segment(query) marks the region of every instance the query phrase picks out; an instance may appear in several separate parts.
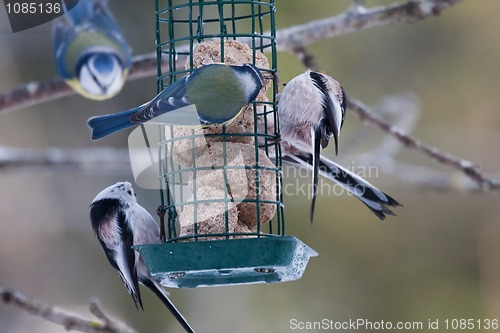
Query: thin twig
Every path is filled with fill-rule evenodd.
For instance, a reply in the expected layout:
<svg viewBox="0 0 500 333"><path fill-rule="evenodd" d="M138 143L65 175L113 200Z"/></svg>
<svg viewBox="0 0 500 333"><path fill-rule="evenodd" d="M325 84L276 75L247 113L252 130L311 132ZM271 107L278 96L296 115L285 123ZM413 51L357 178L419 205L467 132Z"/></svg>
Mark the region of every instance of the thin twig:
<svg viewBox="0 0 500 333"><path fill-rule="evenodd" d="M444 10L458 3L463 0L411 0L406 2L383 7L370 8L362 11L358 10L349 10L339 15L301 25L277 30L277 51L287 51L292 52L297 49L318 41L337 37L341 35L375 27L399 23L411 23L440 14ZM0 95L0 114L10 112L75 94L60 78L54 78L49 80L28 83ZM128 80L133 80L156 75L156 53L135 56ZM178 53L189 52L188 45L178 48ZM252 40L248 38L238 38L239 41L252 45ZM186 57L177 59L177 65L182 67ZM165 62L162 66L169 66Z"/></svg>
<svg viewBox="0 0 500 333"><path fill-rule="evenodd" d="M472 162L467 160L458 158L448 153L442 151L435 147L426 144L408 135L399 129L391 125L370 110L370 108L360 101L348 96L348 108L359 116L361 120L369 122L388 134L394 137L407 148L411 148L421 152L440 163L451 167L462 172L473 181L482 189L486 191L500 190L500 182L486 177L479 167Z"/></svg>
<svg viewBox="0 0 500 333"><path fill-rule="evenodd" d="M69 313L68 311L57 308L40 300L32 299L25 295L17 291L9 290L0 287L0 301L5 304L15 306L24 310L30 314L40 317L51 322L62 326L69 331L76 331L88 333L137 333L137 331L123 323L111 320L102 310L98 301L93 299L90 304L91 312L103 322L83 319L78 316Z"/></svg>
<svg viewBox="0 0 500 333"><path fill-rule="evenodd" d="M380 129L398 140L398 142L408 148L411 148L421 152L440 163L451 167L461 172L477 184L479 188L485 191L500 191L500 181L491 179L485 176L477 165L467 160L458 158L448 153L442 152L437 148L426 144L408 135L403 131L397 127L390 124L373 112L370 108L360 101L348 96L347 97L348 108L359 116L361 120L376 126ZM314 55L308 52L307 47L301 46L292 50L307 68L315 70L319 67Z"/></svg>
<svg viewBox="0 0 500 333"><path fill-rule="evenodd" d="M312 71L319 71L320 67L318 62L315 56L311 53L308 50L305 46L301 45L298 45L294 47L292 51L303 64L304 66Z"/></svg>
<svg viewBox="0 0 500 333"><path fill-rule="evenodd" d="M99 299L95 297L92 297L89 302L89 311L95 316L103 322L105 328L106 327L113 332L136 333L136 331L123 323L113 320L106 314L104 312L101 307L102 306Z"/></svg>
<svg viewBox="0 0 500 333"><path fill-rule="evenodd" d="M106 148L92 148L72 149L50 148L45 150L16 148L0 146L0 169L5 168L28 167L38 167L43 166L47 167L56 166L74 167L79 169L92 168L98 165L100 170L104 164L108 167L115 167L130 168L130 160L128 150L124 149Z"/></svg>
<svg viewBox="0 0 500 333"><path fill-rule="evenodd" d="M61 78L53 78L48 80L28 83L21 86L10 91L0 94L0 114L14 111L68 96L76 94ZM156 65L156 54L145 54L133 58L133 63L127 81L148 77L156 75L157 66Z"/></svg>
<svg viewBox="0 0 500 333"><path fill-rule="evenodd" d="M277 31L277 46L279 51L293 51L297 45L303 47L308 45L317 41L329 39L342 35L376 27L401 23L413 23L431 17L440 15L445 10L463 0L411 0L403 3L399 3L386 6L376 7L367 9L359 10L359 6L353 6L348 10L336 16L310 22L306 24L288 28ZM356 7L358 10L351 10Z"/></svg>

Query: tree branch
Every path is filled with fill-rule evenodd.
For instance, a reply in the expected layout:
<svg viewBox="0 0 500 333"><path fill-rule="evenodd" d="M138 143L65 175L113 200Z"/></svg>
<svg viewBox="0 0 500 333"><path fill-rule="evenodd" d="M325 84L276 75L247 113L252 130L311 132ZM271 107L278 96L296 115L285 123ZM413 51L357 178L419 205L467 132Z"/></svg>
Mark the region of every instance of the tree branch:
<svg viewBox="0 0 500 333"><path fill-rule="evenodd" d="M2 303L15 306L31 314L42 318L53 323L63 326L67 331L77 331L87 333L136 333L138 332L123 323L112 320L105 314L101 308L100 302L96 298L91 299L89 307L91 311L101 322L83 319L66 311L47 304L40 300L32 299L17 291L9 290L0 287L0 299Z"/></svg>
<svg viewBox="0 0 500 333"><path fill-rule="evenodd" d="M369 122L388 134L394 137L402 144L406 147L414 149L423 153L430 158L435 160L441 164L448 166L460 171L476 183L482 190L489 191L500 191L500 182L496 180L488 179L477 165L470 161L458 158L448 153L442 151L435 147L426 144L406 134L398 128L391 125L385 121L379 116L372 112L370 108L360 101L348 96L347 100L348 108L359 116L362 121Z"/></svg>
<svg viewBox="0 0 500 333"><path fill-rule="evenodd" d="M92 168L98 165L100 169L106 166L110 168L117 167L130 168L130 161L127 149L101 148L73 149L50 148L46 150L28 149L5 147L0 146L0 169L5 168L43 166L63 166L79 168L79 169Z"/></svg>
<svg viewBox="0 0 500 333"><path fill-rule="evenodd" d="M10 112L69 96L76 94L61 78L53 78L48 80L36 82L31 82L23 85L10 91L0 94L0 114ZM134 57L132 66L127 81L148 77L156 75L156 54L147 54Z"/></svg>
<svg viewBox="0 0 500 333"><path fill-rule="evenodd" d="M374 125L391 136L397 139L399 143L408 148L414 149L421 152L440 163L451 167L461 172L474 182L481 190L488 191L500 191L500 181L491 179L485 176L478 166L472 162L467 160L458 158L435 147L426 144L412 137L397 127L390 124L373 112L370 108L360 101L347 95L347 101L348 107L352 112L356 113L361 120L367 123ZM304 45L297 45L290 50L295 54L305 67L316 71L320 68L314 55L310 53ZM353 2L355 7L359 8L360 2ZM453 2L444 0L442 3Z"/></svg>
<svg viewBox="0 0 500 333"><path fill-rule="evenodd" d="M399 23L413 23L430 17L439 15L445 10L463 0L410 0L403 3L367 9L363 5L363 1L354 1L350 9L336 16L314 21L303 25L282 29L277 32L277 50L293 52L303 61L306 67L317 70L319 66L314 57L307 53L305 46L320 40L335 38L341 35L375 27ZM440 163L451 167L462 172L484 190L500 190L500 182L486 177L477 165L467 160L455 157L436 148L418 141L397 128L391 125L375 114L363 103L353 98L348 98L348 103L351 110L359 116L362 120L375 126L394 137L407 148L411 148L421 152ZM44 152L29 150L19 152L0 147L0 167L5 167L19 165L62 165L81 166L88 165L90 161L99 162L107 160L129 163L125 159L125 152L118 152L108 155L109 149L102 154L93 151L65 150L50 149ZM56 78L45 81L29 83L0 95L0 114L75 94L61 79ZM134 57L128 81L156 75L156 54L152 53ZM250 38L241 38L240 41L251 43ZM185 57L177 60L180 65L185 61ZM94 157L89 161L89 155Z"/></svg>
<svg viewBox="0 0 500 333"><path fill-rule="evenodd" d="M342 14L332 17L297 26L281 29L277 33L277 51L287 51L292 52L298 48L302 48L311 43L366 29L397 23L412 23L438 14L463 0L411 0L403 3L367 9L361 6L354 6ZM27 83L22 86L6 92L0 95L0 113L6 113L75 94L59 77L44 81ZM156 75L156 53L135 56L128 80L133 80ZM238 40L251 45L251 38L242 38ZM178 48L179 53L188 51L188 45ZM183 66L184 58L180 57L177 61L179 66ZM165 61L162 66L169 66Z"/></svg>
<svg viewBox="0 0 500 333"><path fill-rule="evenodd" d="M412 0L402 3L395 4L367 9L358 5L354 5L348 10L336 16L320 20L313 21L307 24L288 28L277 31L277 46L280 51L292 51L298 46L304 47L316 41L334 38L342 35L376 27L401 23L413 23L433 16L437 16L450 7L462 1L463 0Z"/></svg>

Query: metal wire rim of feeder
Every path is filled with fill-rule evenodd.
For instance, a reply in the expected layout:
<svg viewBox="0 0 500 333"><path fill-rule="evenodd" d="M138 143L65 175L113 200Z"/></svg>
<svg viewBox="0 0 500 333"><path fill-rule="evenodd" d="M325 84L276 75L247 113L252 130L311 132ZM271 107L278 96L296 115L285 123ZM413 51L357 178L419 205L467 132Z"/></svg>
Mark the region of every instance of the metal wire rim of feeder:
<svg viewBox="0 0 500 333"><path fill-rule="evenodd" d="M190 287L288 281L300 278L310 257L318 254L294 236L286 236L281 189L281 153L278 140L279 130L276 108L277 83L273 78L270 82L270 99L264 90L245 115L240 116L232 123L213 130L178 129L171 126L160 126L160 138L158 146L161 211L166 218L164 243L136 246L152 275L166 287ZM158 92L207 61L240 64L250 62L260 69L263 76L275 78L277 70L275 22L275 1L233 0L206 1L202 0L155 0L157 63L157 82ZM237 197L230 186L229 174L246 175L249 189L245 197ZM223 207L223 213L209 217L222 223L218 226L197 221L208 210ZM209 185L223 187L223 191L204 184L202 173L214 178L223 177L223 182L212 181ZM239 165L231 159L234 150L241 149L238 156L253 162ZM202 165L203 157L212 154L209 158L220 159L217 164ZM162 66L167 58L169 71L164 74ZM223 229L207 232L204 228L219 227ZM187 198L186 187L191 189L191 197ZM265 51L271 56L269 60L263 55ZM192 226L183 222L193 220ZM217 197L214 193L224 193Z"/></svg>

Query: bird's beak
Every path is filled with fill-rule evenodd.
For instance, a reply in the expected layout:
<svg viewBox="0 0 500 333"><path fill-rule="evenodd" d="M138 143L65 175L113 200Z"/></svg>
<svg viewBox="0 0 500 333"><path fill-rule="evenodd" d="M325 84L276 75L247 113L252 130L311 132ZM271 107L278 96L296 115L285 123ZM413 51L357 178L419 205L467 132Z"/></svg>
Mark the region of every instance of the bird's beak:
<svg viewBox="0 0 500 333"><path fill-rule="evenodd" d="M342 108L339 102L335 97L332 101L333 103L333 111L334 117L333 128L330 130L333 132L333 136L335 144L335 152L337 156L338 154L338 142L342 124Z"/></svg>

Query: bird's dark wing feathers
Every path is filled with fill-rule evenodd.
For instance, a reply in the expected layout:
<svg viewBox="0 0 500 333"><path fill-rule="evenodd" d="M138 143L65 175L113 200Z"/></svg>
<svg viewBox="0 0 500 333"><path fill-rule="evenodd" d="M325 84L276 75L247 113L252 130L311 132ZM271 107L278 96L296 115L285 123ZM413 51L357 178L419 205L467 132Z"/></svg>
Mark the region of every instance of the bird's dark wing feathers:
<svg viewBox="0 0 500 333"><path fill-rule="evenodd" d="M115 199L103 199L98 201L91 204L90 207L90 216L92 227L97 236L99 236L98 231L101 224L106 223L106 218L114 218L115 212L119 209L120 205L119 200Z"/></svg>
<svg viewBox="0 0 500 333"><path fill-rule="evenodd" d="M129 270L130 276L132 280L132 286L129 285L129 283L122 273L120 272L124 284L132 297L136 307L141 306L139 307L143 308L142 301L139 288L139 283L135 263L135 253L132 248L133 244L133 234L129 227L129 225L126 221L126 215L121 211L117 215L117 220L121 233L121 237L123 241L122 247L123 255L126 261L127 266Z"/></svg>
<svg viewBox="0 0 500 333"><path fill-rule="evenodd" d="M322 132L322 146L324 149L327 145L330 138L333 134L334 127L336 129L334 111L335 113L333 102L330 97L329 90L330 90L326 84L326 78L322 74L315 72L310 72L310 76L314 85L319 89L322 94L323 100L322 104L324 117L325 122L321 122Z"/></svg>
<svg viewBox="0 0 500 333"><path fill-rule="evenodd" d="M347 97L345 91L342 87L340 87L342 95L342 99L341 106L343 111L342 116L342 121L341 128L345 119L345 116L347 108Z"/></svg>
<svg viewBox="0 0 500 333"><path fill-rule="evenodd" d="M136 306L140 305L142 309L142 302L138 284L138 280L135 265L135 254L132 248L133 242L133 235L126 222L126 217L122 210L121 202L116 199L103 199L91 204L90 209L90 216L92 227L99 241L105 252L107 258L110 263L118 272L125 286L132 297ZM122 272L120 267L116 259L121 254L117 251L122 251L121 255L124 259L124 263L128 272ZM113 229L115 222L120 232L119 239L113 239ZM130 276L131 282L125 277ZM105 231L110 228L109 232Z"/></svg>
<svg viewBox="0 0 500 333"><path fill-rule="evenodd" d="M96 235L103 249L108 260L114 269L119 270L117 263L115 259L115 251L107 246L106 247L106 243L98 231L105 225L110 225L116 217L115 213L119 206L119 201L115 199L104 199L91 204L90 209L90 217L92 228Z"/></svg>

